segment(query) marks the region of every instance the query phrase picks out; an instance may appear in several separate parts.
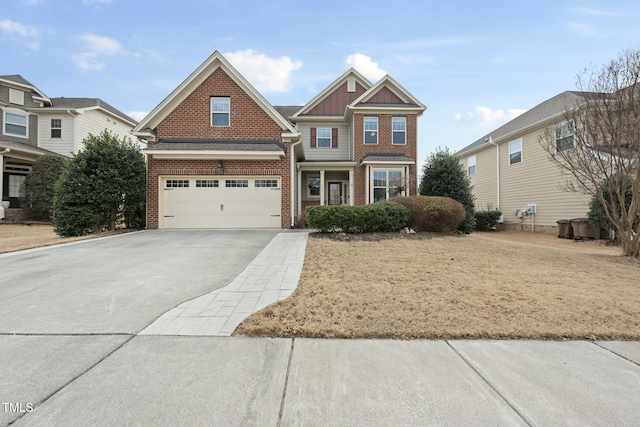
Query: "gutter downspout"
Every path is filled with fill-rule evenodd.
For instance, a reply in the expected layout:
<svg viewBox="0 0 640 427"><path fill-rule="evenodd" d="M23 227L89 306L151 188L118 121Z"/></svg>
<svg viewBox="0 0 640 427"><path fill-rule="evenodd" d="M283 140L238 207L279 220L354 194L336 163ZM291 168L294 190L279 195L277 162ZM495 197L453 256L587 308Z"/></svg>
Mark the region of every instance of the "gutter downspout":
<svg viewBox="0 0 640 427"><path fill-rule="evenodd" d="M295 164L295 146L302 143L302 137L299 141L291 144L291 169L290 173L291 177L290 193L290 201L291 223L291 228L295 228L295 212L294 207L296 203L298 194L293 195L294 189L299 193L300 189L295 187L295 182L297 175ZM300 183L297 184L300 185Z"/></svg>
<svg viewBox="0 0 640 427"><path fill-rule="evenodd" d="M500 156L499 145L495 143L493 143L492 138L490 135L489 140L489 144L496 146L497 161L496 165L497 179L497 209L500 210Z"/></svg>
<svg viewBox="0 0 640 427"><path fill-rule="evenodd" d="M79 146L77 139L77 114L73 114L75 113L70 109L68 109L67 112L69 115L73 117L73 124L74 122L73 131L73 150L71 154L76 154L79 150Z"/></svg>
<svg viewBox="0 0 640 427"><path fill-rule="evenodd" d="M4 183L3 185L4 163L4 154L8 153L12 150L10 148L6 148L2 151L0 151L0 201L2 200L4 195L3 193ZM4 218L5 214L4 210L0 205L0 209L2 209L2 212L0 212L0 218Z"/></svg>

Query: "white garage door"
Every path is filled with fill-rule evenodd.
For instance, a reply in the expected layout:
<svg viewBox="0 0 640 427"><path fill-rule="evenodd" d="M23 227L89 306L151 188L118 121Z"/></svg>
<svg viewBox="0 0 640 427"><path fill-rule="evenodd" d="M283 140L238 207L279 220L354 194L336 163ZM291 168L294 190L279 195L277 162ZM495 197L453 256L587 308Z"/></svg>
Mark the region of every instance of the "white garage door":
<svg viewBox="0 0 640 427"><path fill-rule="evenodd" d="M160 214L162 218L162 228L281 228L281 177L217 177L168 177L162 179L160 188L163 210Z"/></svg>

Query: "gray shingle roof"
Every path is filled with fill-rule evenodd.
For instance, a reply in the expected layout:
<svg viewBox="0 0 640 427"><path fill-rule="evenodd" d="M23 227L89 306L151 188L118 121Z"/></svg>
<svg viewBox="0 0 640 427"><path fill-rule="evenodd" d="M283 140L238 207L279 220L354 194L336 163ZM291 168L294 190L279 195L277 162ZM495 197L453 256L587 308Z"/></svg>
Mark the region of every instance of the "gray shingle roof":
<svg viewBox="0 0 640 427"><path fill-rule="evenodd" d="M12 141L0 141L0 148L8 148L12 149L28 151L43 154L48 154L60 156L59 154L30 144Z"/></svg>
<svg viewBox="0 0 640 427"><path fill-rule="evenodd" d="M52 106L54 108L85 108L98 106L122 118L135 124L139 123L129 116L99 98L74 98L60 97L58 98L51 98Z"/></svg>
<svg viewBox="0 0 640 427"><path fill-rule="evenodd" d="M207 140L189 139L161 139L159 142L147 148L146 151L167 150L195 150L218 151L283 151L286 149L276 140L215 140L211 139Z"/></svg>
<svg viewBox="0 0 640 427"><path fill-rule="evenodd" d="M472 152L486 144L490 136L494 143L500 142L500 139L515 134L520 131L540 123L541 124L550 119L563 113L564 111L573 107L579 102L596 95L596 94L588 92L566 91L545 101L529 110L505 124L480 138L471 144L458 151L458 155Z"/></svg>
<svg viewBox="0 0 640 427"><path fill-rule="evenodd" d="M0 75L0 79L2 79L10 81L24 85L35 87L34 85L19 75Z"/></svg>
<svg viewBox="0 0 640 427"><path fill-rule="evenodd" d="M383 162L403 162L414 161L414 159L408 158L405 154L401 153L391 153L379 154L365 154L360 161Z"/></svg>
<svg viewBox="0 0 640 427"><path fill-rule="evenodd" d="M301 106L274 106L277 112L290 122L292 122L288 119L303 107Z"/></svg>

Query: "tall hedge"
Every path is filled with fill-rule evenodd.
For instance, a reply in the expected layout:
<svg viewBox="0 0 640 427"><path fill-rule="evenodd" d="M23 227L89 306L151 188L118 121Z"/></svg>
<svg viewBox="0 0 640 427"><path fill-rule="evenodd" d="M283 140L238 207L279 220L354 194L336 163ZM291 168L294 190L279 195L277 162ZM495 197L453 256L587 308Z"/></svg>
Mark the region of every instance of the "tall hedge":
<svg viewBox="0 0 640 427"><path fill-rule="evenodd" d="M439 148L428 157L423 169L419 189L419 194L426 196L434 196L449 197L461 203L464 207L466 212L466 216L457 229L461 233L469 234L474 230L476 221L474 213L475 209L471 181L459 159L456 155L450 153L448 149Z"/></svg>
<svg viewBox="0 0 640 427"><path fill-rule="evenodd" d="M76 236L108 229L115 229L117 223L122 222L129 226L140 226L146 195L146 167L144 158L137 145L128 138L119 138L114 134L106 130L98 135L90 135L84 141L84 149L70 160L55 188L55 194L53 206L53 222L56 233L65 236Z"/></svg>
<svg viewBox="0 0 640 427"><path fill-rule="evenodd" d="M67 162L67 158L57 155L50 154L42 156L36 160L32 167L31 172L26 176L21 193L21 207L31 216L49 220L51 217L51 212L54 195L54 190L55 184L62 174Z"/></svg>
<svg viewBox="0 0 640 427"><path fill-rule="evenodd" d="M457 229L466 216L466 212L462 204L448 197L430 196L411 196L407 197L397 197L392 200L401 204L407 208L408 214L408 226L417 231L440 232L451 232Z"/></svg>

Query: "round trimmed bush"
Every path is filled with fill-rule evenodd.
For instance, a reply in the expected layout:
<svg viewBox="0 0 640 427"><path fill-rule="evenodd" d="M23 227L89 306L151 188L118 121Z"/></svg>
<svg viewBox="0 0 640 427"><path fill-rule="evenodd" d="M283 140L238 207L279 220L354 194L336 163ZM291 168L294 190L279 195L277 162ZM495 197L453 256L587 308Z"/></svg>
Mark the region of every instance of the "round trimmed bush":
<svg viewBox="0 0 640 427"><path fill-rule="evenodd" d="M463 205L449 197L431 196L410 196L408 197L397 197L392 200L405 206L408 212L408 226L417 231L440 232L451 232L456 230L467 215L467 213Z"/></svg>

